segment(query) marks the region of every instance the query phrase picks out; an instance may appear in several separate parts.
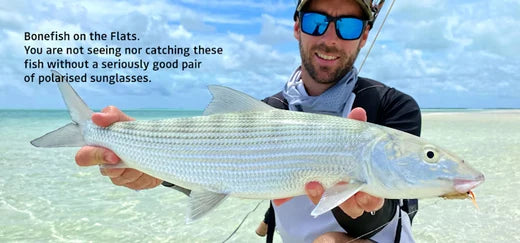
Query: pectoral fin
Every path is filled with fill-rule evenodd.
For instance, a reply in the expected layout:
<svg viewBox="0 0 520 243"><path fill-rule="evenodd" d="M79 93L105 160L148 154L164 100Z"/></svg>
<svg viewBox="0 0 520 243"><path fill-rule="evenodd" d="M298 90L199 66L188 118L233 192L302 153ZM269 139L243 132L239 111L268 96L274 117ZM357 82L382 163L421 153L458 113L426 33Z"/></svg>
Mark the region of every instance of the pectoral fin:
<svg viewBox="0 0 520 243"><path fill-rule="evenodd" d="M351 183L347 184L338 184L331 187L326 190L322 196L322 197L317 205L311 213L312 216L316 217L336 207L345 201L356 193L361 190L364 184L358 183Z"/></svg>
<svg viewBox="0 0 520 243"><path fill-rule="evenodd" d="M190 196L190 210L186 222L190 223L199 218L203 216L214 208L218 206L225 198L227 198L228 194L223 194L207 191L191 191Z"/></svg>

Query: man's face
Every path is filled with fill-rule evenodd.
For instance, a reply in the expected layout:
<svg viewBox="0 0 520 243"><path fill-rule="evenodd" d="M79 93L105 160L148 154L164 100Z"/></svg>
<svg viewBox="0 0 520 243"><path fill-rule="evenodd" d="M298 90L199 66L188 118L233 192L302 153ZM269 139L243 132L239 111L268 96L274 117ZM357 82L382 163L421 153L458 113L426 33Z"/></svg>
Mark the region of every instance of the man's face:
<svg viewBox="0 0 520 243"><path fill-rule="evenodd" d="M320 36L313 36L303 33L300 28L299 18L295 23L294 28L294 33L295 37L299 42L300 53L302 60L302 77L308 76L318 83L325 84L330 84L338 81L349 72L360 50L364 45L368 36L368 28L365 29L361 37L356 40L342 40L336 34L334 23L330 23L325 33ZM315 11L325 13L333 17L345 15L357 16L359 19L363 17L361 7L353 0L314 0L309 3L308 11Z"/></svg>

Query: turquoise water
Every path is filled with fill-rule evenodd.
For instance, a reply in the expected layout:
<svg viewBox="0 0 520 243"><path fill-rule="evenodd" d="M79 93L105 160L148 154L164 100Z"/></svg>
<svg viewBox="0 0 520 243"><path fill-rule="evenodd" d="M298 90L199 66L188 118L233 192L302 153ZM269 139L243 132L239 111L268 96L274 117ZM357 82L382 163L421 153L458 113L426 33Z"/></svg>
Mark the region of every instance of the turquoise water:
<svg viewBox="0 0 520 243"><path fill-rule="evenodd" d="M104 241L221 242L232 232L240 221L259 201L230 198L216 210L199 221L186 226L184 219L187 201L184 195L163 187L138 192L112 185L108 179L99 175L99 168L79 168L74 161L74 155L78 148L40 149L30 146L29 141L70 121L66 111L52 110L44 111L0 110L0 216L0 241ZM520 111L505 110L501 111L473 111L425 112L423 118L423 137L442 145L465 158L468 162L485 173L487 181L475 191L480 210L476 210L470 201L431 199L421 201L421 209L414 222L413 231L417 242L520 242L517 226L520 221L520 205L518 191L520 184ZM230 242L264 242L254 232L267 207L267 202L263 202L258 210L251 214ZM155 119L171 117L201 115L201 111L138 110L127 113L138 119Z"/></svg>

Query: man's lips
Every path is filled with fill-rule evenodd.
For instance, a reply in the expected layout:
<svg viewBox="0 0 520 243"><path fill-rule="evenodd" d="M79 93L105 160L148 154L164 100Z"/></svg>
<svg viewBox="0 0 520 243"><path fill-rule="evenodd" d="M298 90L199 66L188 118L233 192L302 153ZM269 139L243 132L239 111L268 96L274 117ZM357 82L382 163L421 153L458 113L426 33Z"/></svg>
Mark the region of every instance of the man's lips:
<svg viewBox="0 0 520 243"><path fill-rule="evenodd" d="M326 61L333 61L339 59L339 57L337 56L330 55L319 52L317 52L315 53L318 58Z"/></svg>

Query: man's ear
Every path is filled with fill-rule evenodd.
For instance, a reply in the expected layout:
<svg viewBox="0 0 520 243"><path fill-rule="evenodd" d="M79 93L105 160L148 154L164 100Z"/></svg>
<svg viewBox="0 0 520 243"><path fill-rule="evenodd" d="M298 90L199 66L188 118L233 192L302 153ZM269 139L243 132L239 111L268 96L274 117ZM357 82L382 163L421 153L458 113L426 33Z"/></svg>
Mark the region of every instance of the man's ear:
<svg viewBox="0 0 520 243"><path fill-rule="evenodd" d="M294 25L293 29L294 31L293 33L295 38L299 41L300 41L300 35L301 37L299 23L299 18L297 17L295 22Z"/></svg>
<svg viewBox="0 0 520 243"><path fill-rule="evenodd" d="M360 44L360 48L363 48L367 41L369 35L370 29L371 28L367 25L365 28L364 32L363 33L360 38L361 40Z"/></svg>

